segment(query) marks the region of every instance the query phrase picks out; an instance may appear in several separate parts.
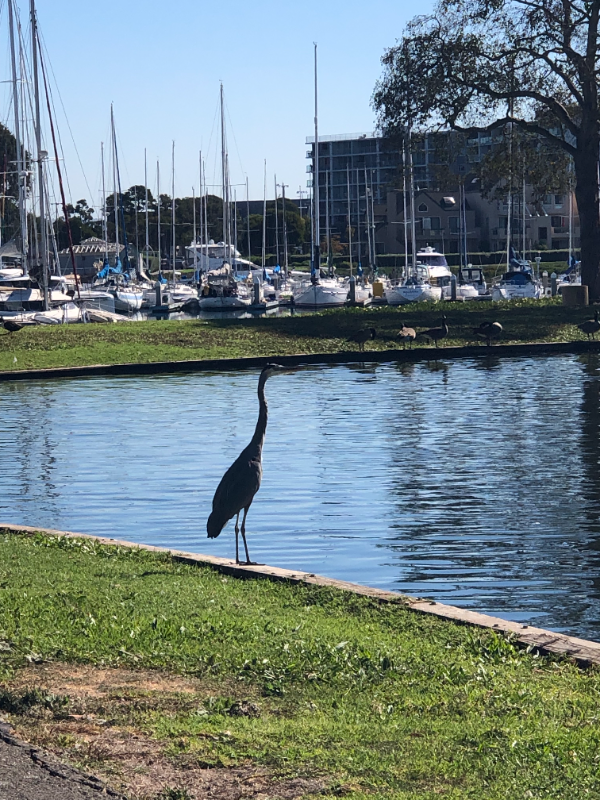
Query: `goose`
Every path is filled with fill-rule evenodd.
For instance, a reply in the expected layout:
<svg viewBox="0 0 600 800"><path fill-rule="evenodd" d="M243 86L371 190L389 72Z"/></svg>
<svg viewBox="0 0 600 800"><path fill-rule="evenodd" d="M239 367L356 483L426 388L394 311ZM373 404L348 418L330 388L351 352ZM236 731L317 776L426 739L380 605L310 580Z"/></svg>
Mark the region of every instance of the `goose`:
<svg viewBox="0 0 600 800"><path fill-rule="evenodd" d="M416 337L416 333L414 329L406 326L403 322L402 327L398 333L395 338L403 343L403 349L407 348L406 347L406 343L409 342L409 349L412 349L412 343Z"/></svg>
<svg viewBox="0 0 600 800"><path fill-rule="evenodd" d="M355 343L359 345L360 351L364 351L365 342L376 338L376 329L372 328L368 328L360 330L348 337L347 342Z"/></svg>
<svg viewBox="0 0 600 800"><path fill-rule="evenodd" d="M497 322L483 321L478 327L473 329L473 334L485 338L489 347L493 338L499 338L503 331L501 323Z"/></svg>
<svg viewBox="0 0 600 800"><path fill-rule="evenodd" d="M438 341L444 338L448 335L449 329L447 323L447 317L443 314L441 326L422 331L416 334L417 337L424 337L435 343L435 347L438 348Z"/></svg>
<svg viewBox="0 0 600 800"><path fill-rule="evenodd" d="M577 326L583 333L587 334L588 340L593 339L594 339L594 334L600 330L599 312L596 310L594 315L594 319L590 319L586 320Z"/></svg>

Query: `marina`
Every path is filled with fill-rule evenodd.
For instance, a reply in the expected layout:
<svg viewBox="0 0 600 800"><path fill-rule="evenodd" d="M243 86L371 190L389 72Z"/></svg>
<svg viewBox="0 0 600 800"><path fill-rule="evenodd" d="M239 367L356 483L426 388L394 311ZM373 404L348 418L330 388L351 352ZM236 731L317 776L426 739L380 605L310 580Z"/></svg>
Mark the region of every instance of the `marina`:
<svg viewBox="0 0 600 800"><path fill-rule="evenodd" d="M600 599L596 588L598 524L595 468L600 418L598 411L599 360L593 354L472 361L313 367L269 381L270 419L264 454L264 484L248 518L248 536L253 555L260 561L409 594L591 639L600 636ZM0 518L12 522L110 536L230 558L233 551L232 525L208 549L204 525L220 474L249 438L256 415L256 372L0 383L0 406L5 424L0 435ZM169 409L168 437L161 421L163 407ZM207 424L216 435L206 436Z"/></svg>

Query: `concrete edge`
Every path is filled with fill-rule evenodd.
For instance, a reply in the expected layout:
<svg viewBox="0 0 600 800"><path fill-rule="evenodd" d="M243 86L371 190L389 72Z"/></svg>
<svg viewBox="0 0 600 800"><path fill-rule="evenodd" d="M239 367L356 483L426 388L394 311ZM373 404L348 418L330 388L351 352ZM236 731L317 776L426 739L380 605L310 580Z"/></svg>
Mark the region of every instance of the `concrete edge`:
<svg viewBox="0 0 600 800"><path fill-rule="evenodd" d="M176 560L184 563L208 566L222 573L238 578L249 578L256 577L279 581L328 587L372 598L382 602L392 602L399 603L415 611L458 623L470 625L509 635L515 641L523 646L545 654L559 655L573 659L581 666L600 665L600 643L530 626L493 616L431 601L373 588L300 571L294 571L266 565L238 565L233 560L142 544L106 537L27 526L0 523L0 531L29 534L41 533L46 535L69 538L86 538L108 545L132 548L169 555Z"/></svg>
<svg viewBox="0 0 600 800"><path fill-rule="evenodd" d="M332 353L300 354L281 356L276 355L256 357L190 360L180 361L95 365L41 369L0 371L0 381L103 376L122 376L162 374L205 371L229 371L260 368L273 361L286 366L303 366L322 364L340 364L361 362L376 363L390 362L413 363L442 359L518 357L536 355L577 354L600 351L600 341L581 340L570 342L552 342L494 345L488 348L485 344L456 347L420 347L408 350L397 349L360 351L340 351Z"/></svg>

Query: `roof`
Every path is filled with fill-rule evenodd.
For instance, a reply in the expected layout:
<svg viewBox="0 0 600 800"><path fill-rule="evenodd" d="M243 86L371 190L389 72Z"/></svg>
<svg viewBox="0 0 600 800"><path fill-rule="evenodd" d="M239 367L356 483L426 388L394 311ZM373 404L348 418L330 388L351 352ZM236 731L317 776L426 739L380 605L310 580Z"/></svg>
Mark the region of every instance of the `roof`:
<svg viewBox="0 0 600 800"><path fill-rule="evenodd" d="M73 246L73 251L75 255L98 255L102 256L107 252L113 255L116 251L116 243L107 243L103 240L97 237L92 237L81 241L83 242ZM60 255L67 255L71 252L68 247L59 252ZM119 253L124 249L124 244L119 244Z"/></svg>

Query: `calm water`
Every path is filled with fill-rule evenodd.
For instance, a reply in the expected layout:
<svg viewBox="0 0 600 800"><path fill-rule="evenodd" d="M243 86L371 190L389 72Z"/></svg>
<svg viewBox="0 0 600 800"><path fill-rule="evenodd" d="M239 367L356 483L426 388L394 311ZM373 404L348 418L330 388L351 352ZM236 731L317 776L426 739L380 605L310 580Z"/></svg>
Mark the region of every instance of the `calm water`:
<svg viewBox="0 0 600 800"><path fill-rule="evenodd" d="M264 483L247 519L251 557L263 562L313 572L426 597L596 639L600 638L600 363L595 356L421 364L314 368L272 378L267 385L271 415L264 452ZM121 537L130 540L231 557L235 553L232 524L216 540L206 539L205 524L220 476L250 439L257 416L256 372L59 381L0 383L0 520Z"/></svg>

